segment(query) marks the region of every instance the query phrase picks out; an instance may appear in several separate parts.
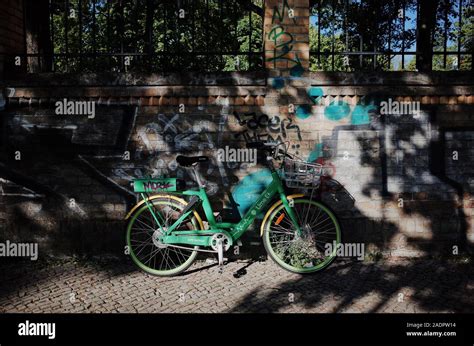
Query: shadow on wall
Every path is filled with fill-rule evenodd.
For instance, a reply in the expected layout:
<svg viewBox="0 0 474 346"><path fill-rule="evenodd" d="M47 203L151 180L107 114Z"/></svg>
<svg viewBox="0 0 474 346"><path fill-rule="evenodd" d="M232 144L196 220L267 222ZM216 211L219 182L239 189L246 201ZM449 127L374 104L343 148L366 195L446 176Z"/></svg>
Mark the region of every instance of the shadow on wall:
<svg viewBox="0 0 474 346"><path fill-rule="evenodd" d="M375 245L374 250L394 255L452 255L472 253L473 245L468 239L470 216L463 211L472 201L468 179L472 160L466 150L471 145L472 127L459 127L454 129L466 134L464 143L458 141L453 144L456 150L463 150L463 174L456 174L455 179L447 177L447 170L453 171L453 161L445 141L447 129L443 128L438 118L443 116L443 106L423 105L416 115L406 113L392 114L381 114L381 106L395 100L377 93L364 96L362 103L351 105L343 101L332 101L326 106L323 101L324 93L321 88L311 88L308 93L315 106L316 113L298 122L300 126L307 121L319 121L322 128L327 129L328 123L332 125L331 135L322 137L309 154L308 159L332 167L336 179L358 200L354 208L346 208L343 203L330 203L342 219L354 220L344 234L352 239L366 242L366 245Z"/></svg>
<svg viewBox="0 0 474 346"><path fill-rule="evenodd" d="M207 181L209 193L216 207L221 209L225 198L229 201L235 216L238 206L229 195L231 186L239 181L235 171L245 172L247 167L243 164L237 167L215 160L216 149L226 146L236 147L235 139L229 127L232 123L228 99L220 98L215 105L191 107L183 114L175 111L176 107L146 107L119 105L97 105L95 119L77 116L61 116L54 114L54 105L38 107L8 104L2 115L2 141L0 151L0 176L2 180L2 196L5 212L10 218L1 238L19 241L37 241L46 253L61 254L84 254L123 253L125 224L123 217L137 198L130 190L130 181L137 177L170 175L182 177L192 186L194 177L188 171L177 166L175 159L176 155L209 155L212 159L211 164L201 166L201 172ZM234 86L227 86L228 95L238 95ZM201 92L200 98L207 100L210 96Z"/></svg>
<svg viewBox="0 0 474 346"><path fill-rule="evenodd" d="M364 103L354 105L333 101L328 105L323 105L324 89L311 87L308 94L314 112L305 117L294 115L266 115L264 106L253 106L250 112L241 112L240 106L230 106L223 97L213 105L191 107L183 115L168 108L117 106L99 106L97 119L93 121L63 118L53 115L53 109L8 106L4 112L0 172L3 182L3 197L7 213L14 216L5 235L14 239L34 240L46 244L48 236L55 239L50 249L73 253L122 253L124 223L122 219L135 198L128 184L135 177L166 175L178 175L192 184L189 172L178 167L174 159L177 154L201 155L207 154L214 158L212 164L201 167L216 209L226 206L233 208L232 216L243 212L270 180L265 170L251 169L244 165L234 166L215 160L215 149L227 146L244 149L246 142L256 140L290 140L292 149L312 161L323 163L333 168L333 177L344 189L327 188L322 197L342 220L345 242L363 242L369 252L385 252L392 255L453 254L453 246L458 246L460 254L473 250L467 239L468 224L460 203L469 191L461 184L446 176L443 136L436 138L437 106L422 107L420 117L380 115L379 106L387 98L376 94L366 95ZM300 87L297 95L278 99L280 107L298 103L301 91ZM316 142L306 138L319 132L331 134ZM237 95L239 90L228 85L226 94ZM17 153L21 155L21 160L14 160Z"/></svg>
<svg viewBox="0 0 474 346"><path fill-rule="evenodd" d="M0 171L5 212L10 217L1 238L19 242L39 242L40 252L47 254L77 254L111 252L119 253L123 251L123 245L118 240L118 236L122 237L123 224L120 220L124 215L127 206L134 202L134 198L128 191L85 163L82 157L92 154L102 156L117 154L127 140L135 115L135 109L131 107L98 107L95 122L89 123L83 119L69 119L64 116L54 115L54 110L42 108L7 107L2 118L4 119L3 130L7 134L2 141Z"/></svg>

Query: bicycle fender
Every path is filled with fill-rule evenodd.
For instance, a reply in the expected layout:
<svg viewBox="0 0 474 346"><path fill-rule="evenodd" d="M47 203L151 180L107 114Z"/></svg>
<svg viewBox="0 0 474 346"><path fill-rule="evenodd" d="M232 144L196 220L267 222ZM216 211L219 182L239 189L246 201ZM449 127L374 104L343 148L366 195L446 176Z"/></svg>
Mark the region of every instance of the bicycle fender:
<svg viewBox="0 0 474 346"><path fill-rule="evenodd" d="M147 201L159 198L168 198L179 202L186 206L188 203L187 201L179 197L173 195L169 195L157 194L158 195L153 195L146 199ZM126 216L125 219L126 220L140 207L145 203L145 200L142 200L134 206L129 212ZM204 229L204 225L200 216L196 211L194 211L194 215L201 229Z"/></svg>

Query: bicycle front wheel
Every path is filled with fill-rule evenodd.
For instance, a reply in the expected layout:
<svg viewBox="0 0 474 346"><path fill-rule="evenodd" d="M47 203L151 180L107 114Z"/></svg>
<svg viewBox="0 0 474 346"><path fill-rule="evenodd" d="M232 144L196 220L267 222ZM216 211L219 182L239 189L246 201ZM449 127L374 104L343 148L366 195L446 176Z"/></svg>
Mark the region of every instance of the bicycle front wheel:
<svg viewBox="0 0 474 346"><path fill-rule="evenodd" d="M302 198L295 198L293 208L300 227L300 234L296 229L282 204L278 205L264 222L263 229L263 242L268 255L281 267L291 272L304 274L316 272L325 268L335 259L338 245L341 241L341 232L339 223L332 211L320 202Z"/></svg>

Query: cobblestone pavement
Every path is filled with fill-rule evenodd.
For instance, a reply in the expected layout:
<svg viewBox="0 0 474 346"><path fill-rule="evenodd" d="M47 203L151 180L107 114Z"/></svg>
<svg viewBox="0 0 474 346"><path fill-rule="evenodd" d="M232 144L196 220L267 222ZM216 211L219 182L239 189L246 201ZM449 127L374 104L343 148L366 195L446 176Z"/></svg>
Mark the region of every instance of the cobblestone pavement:
<svg viewBox="0 0 474 346"><path fill-rule="evenodd" d="M136 270L132 264L109 260L88 262L58 261L43 263L1 265L0 270L2 279L0 285L0 312L211 312L407 312L474 312L474 266L468 263L442 262L431 260L394 260L374 263L370 262L338 261L323 272L309 276L300 276L286 272L269 260L261 262L241 261L228 263L221 274L216 266L205 261L196 262L184 275L170 278L155 277ZM240 269L242 276L235 275Z"/></svg>

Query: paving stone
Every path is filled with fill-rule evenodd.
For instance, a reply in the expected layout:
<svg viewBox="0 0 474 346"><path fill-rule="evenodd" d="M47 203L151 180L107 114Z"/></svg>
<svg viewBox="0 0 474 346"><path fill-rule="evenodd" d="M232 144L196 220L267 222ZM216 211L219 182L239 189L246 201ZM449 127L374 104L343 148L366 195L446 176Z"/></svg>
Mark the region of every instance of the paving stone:
<svg viewBox="0 0 474 346"><path fill-rule="evenodd" d="M167 312L190 313L229 312L282 312L286 313L307 312L315 313L340 312L474 312L474 296L471 291L474 286L474 269L472 265L429 260L397 260L378 263L368 262L354 262L339 260L322 272L306 276L301 276L286 272L270 261L250 264L246 269L247 274L235 279L232 274L249 263L240 261L227 263L221 275L213 268L207 268L204 261L197 262L189 269L192 273L171 278L162 278L145 274L128 264L111 262L99 265L95 263L75 263L64 261L59 265L55 263L38 265L26 263L22 266L4 265L0 267L0 274L3 279L0 283L0 312L71 312ZM402 303L398 301L399 293L405 293ZM75 294L75 303L70 302L71 293ZM289 293L293 294L293 303L289 299ZM184 294L184 301L180 301L180 294Z"/></svg>

